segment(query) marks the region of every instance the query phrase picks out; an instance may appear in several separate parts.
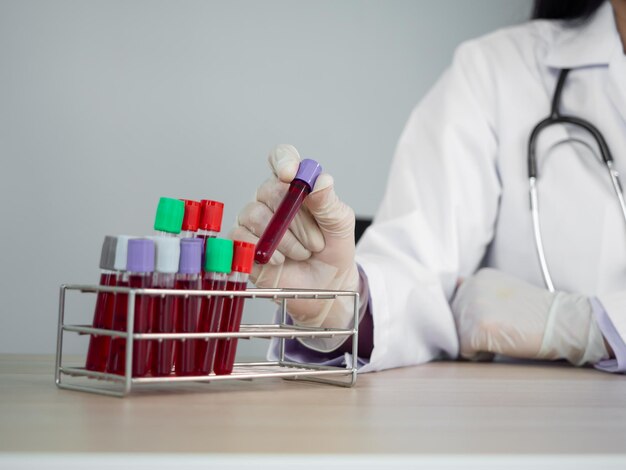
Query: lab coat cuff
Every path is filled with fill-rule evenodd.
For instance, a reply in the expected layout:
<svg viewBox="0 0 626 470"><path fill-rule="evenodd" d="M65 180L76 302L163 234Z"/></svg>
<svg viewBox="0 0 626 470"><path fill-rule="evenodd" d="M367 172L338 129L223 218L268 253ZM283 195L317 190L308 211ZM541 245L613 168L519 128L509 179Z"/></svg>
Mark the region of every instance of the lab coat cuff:
<svg viewBox="0 0 626 470"><path fill-rule="evenodd" d="M369 363L360 372L380 371L391 368L415 365L445 357L455 357L458 353L458 342L454 327L454 322L438 275L411 260L397 260L383 254L361 252L357 254L357 259L369 281L369 305L373 323L373 348Z"/></svg>
<svg viewBox="0 0 626 470"><path fill-rule="evenodd" d="M289 339L285 341L285 360L300 363L308 363L331 366L351 368L353 363L353 355L347 352L343 353L336 351L350 336L343 336L335 338L305 338ZM367 277L359 265L358 267L360 279L359 288L359 309L358 320L360 324L369 307L369 287ZM270 343L267 358L271 361L280 361L280 339L274 337ZM361 368L369 363L369 358L357 357L357 367ZM275 313L275 323L280 322L280 310ZM287 316L287 324L293 324L292 318ZM352 328L353 322L351 321L347 328Z"/></svg>
<svg viewBox="0 0 626 470"><path fill-rule="evenodd" d="M596 368L605 372L618 373L626 372L626 344L623 339L623 337L605 308L598 298L593 297L589 299L595 319L605 339L614 351L615 358L608 359L604 359L595 364ZM626 294L621 300L626 303ZM615 311L624 312L623 308ZM613 299L619 301L619 297ZM608 299L609 303L612 300ZM624 302L622 305L626 306Z"/></svg>
<svg viewBox="0 0 626 470"><path fill-rule="evenodd" d="M306 347L315 351L323 353L327 353L336 350L346 342L349 338L349 336L337 336L339 337L327 338L297 338L297 340ZM360 280L359 283L359 301L358 324L360 324L369 306L369 287L367 277L361 267L357 265ZM354 316L351 316L351 319L348 325L346 325L345 329L353 328L354 324Z"/></svg>
<svg viewBox="0 0 626 470"><path fill-rule="evenodd" d="M284 360L297 363L306 363L329 366L351 368L353 363L353 356L349 353L342 353L334 351L325 352L314 350L306 346L296 339L285 339ZM268 361L280 361L280 338L272 338L270 344L267 355ZM357 368L362 368L370 362L367 358L357 357ZM278 311L276 315L276 320L280 321L279 317L280 313ZM288 317L287 324L292 324L292 320Z"/></svg>

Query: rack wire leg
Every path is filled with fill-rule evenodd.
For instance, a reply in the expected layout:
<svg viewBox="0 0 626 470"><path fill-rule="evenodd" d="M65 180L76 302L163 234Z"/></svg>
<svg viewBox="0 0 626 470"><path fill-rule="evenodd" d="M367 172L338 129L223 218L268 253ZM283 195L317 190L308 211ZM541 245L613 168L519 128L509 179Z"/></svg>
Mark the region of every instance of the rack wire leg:
<svg viewBox="0 0 626 470"><path fill-rule="evenodd" d="M65 285L61 285L59 296L59 311L58 316L57 339L55 366L55 382L58 388L61 384L61 377L62 357L64 317L65 303L65 297L66 289Z"/></svg>

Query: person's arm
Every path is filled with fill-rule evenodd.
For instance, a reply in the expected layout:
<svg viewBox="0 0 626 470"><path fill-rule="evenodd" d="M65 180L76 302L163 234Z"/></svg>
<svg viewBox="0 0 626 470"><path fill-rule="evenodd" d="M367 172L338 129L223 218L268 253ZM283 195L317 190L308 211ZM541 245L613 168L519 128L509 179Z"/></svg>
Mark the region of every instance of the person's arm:
<svg viewBox="0 0 626 470"><path fill-rule="evenodd" d="M477 269L493 236L500 193L500 184L496 165L497 141L494 123L494 96L489 64L479 44L471 43L459 48L452 65L412 114L399 142L389 177L385 196L374 222L361 239L355 263L353 234L355 217L335 195L331 178L318 183L306 201L306 210L292 225L270 265L255 268L252 278L259 287L300 287L360 290L357 261L368 280L369 311L373 327L373 345L369 362L360 371L368 371L422 363L442 356L457 357L458 342L449 304L458 278L468 276ZM282 146L269 157L275 177L258 189L256 201L241 212L232 237L254 242L258 239L281 196L281 188L295 175L294 147ZM348 303L322 301L305 311L304 303L288 302L288 310L296 324L345 327L352 321L352 309ZM302 341L324 355L333 349L315 346L312 341Z"/></svg>
<svg viewBox="0 0 626 470"><path fill-rule="evenodd" d="M490 359L495 354L525 359L556 360L566 360L575 365L598 364L608 359L610 354L606 347L597 309L586 295L563 292L551 292L542 287L538 287L494 269L482 269L462 283L455 296L452 306L460 342L460 353L462 357L472 360Z"/></svg>
<svg viewBox="0 0 626 470"><path fill-rule="evenodd" d="M364 371L423 363L439 357L457 357L458 341L449 303L459 278L470 276L479 266L494 235L494 226L498 211L500 188L496 159L498 147L495 119L495 86L489 73L490 67L479 43L469 43L458 49L452 66L413 112L398 144L388 181L385 196L374 222L364 234L357 249L357 261L368 277L370 289L370 305L374 328L373 349L369 364L364 367Z"/></svg>
<svg viewBox="0 0 626 470"><path fill-rule="evenodd" d="M359 323L358 346L359 357L369 360L374 347L373 342L373 331L374 327L373 323L373 319L368 306L365 311ZM336 351L339 353L352 353L353 341L352 336L340 346Z"/></svg>
<svg viewBox="0 0 626 470"><path fill-rule="evenodd" d="M338 336L334 338L309 338L289 339L285 340L285 358L293 362L304 362L324 365L343 366L352 364L353 343L352 336L347 338ZM368 364L373 348L373 322L369 305L369 288L367 279L362 270L359 270L360 280L360 309L358 313L359 320L358 337L358 350L357 365L361 367ZM278 360L279 340L271 340L268 355L268 360ZM279 321L277 312L277 317L275 321ZM288 322L293 322L288 318ZM348 323L347 327L352 326Z"/></svg>
<svg viewBox="0 0 626 470"><path fill-rule="evenodd" d="M595 367L608 372L626 372L626 344L624 338L626 338L626 291L592 297L590 301L594 312L595 318L606 342L608 354L608 358L597 363Z"/></svg>

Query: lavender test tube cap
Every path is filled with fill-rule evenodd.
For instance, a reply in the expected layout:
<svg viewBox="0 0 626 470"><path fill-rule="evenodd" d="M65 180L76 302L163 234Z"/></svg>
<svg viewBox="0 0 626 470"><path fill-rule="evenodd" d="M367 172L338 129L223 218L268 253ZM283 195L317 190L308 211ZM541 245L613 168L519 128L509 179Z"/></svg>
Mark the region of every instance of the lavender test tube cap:
<svg viewBox="0 0 626 470"><path fill-rule="evenodd" d="M204 246L204 240L199 238L186 238L181 240L180 247L180 254L179 273L184 274L197 274L201 272L201 260Z"/></svg>
<svg viewBox="0 0 626 470"><path fill-rule="evenodd" d="M155 263L155 245L153 240L142 238L137 238L128 240L127 263L127 271L134 273L146 273L154 271Z"/></svg>
<svg viewBox="0 0 626 470"><path fill-rule="evenodd" d="M298 170L294 179L298 179L306 183L312 190L318 177L322 172L322 168L320 164L314 160L310 159L303 159L300 164Z"/></svg>

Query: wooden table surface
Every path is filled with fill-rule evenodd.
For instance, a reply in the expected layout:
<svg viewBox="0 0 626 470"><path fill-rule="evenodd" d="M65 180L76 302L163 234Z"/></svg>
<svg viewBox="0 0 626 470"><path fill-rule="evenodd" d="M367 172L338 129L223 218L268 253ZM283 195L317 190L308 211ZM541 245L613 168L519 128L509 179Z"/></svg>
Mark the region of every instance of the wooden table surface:
<svg viewBox="0 0 626 470"><path fill-rule="evenodd" d="M218 454L431 455L599 455L626 458L626 377L553 364L483 364L444 362L360 375L354 389L276 379L198 384L179 384L143 389L123 399L56 389L53 380L53 357L0 355L0 453L165 453Z"/></svg>

